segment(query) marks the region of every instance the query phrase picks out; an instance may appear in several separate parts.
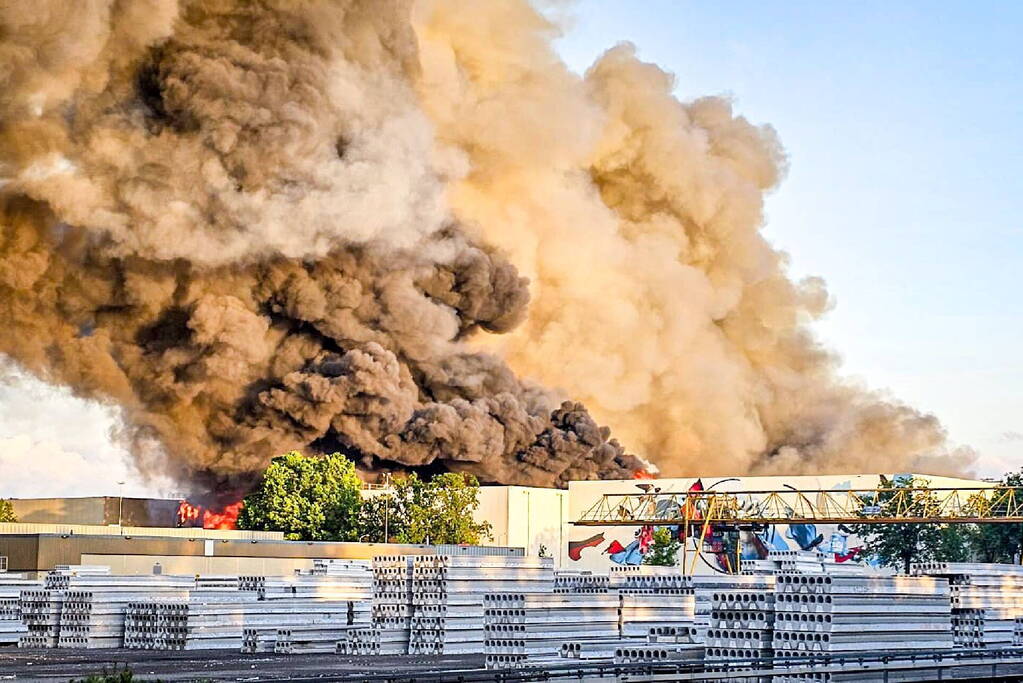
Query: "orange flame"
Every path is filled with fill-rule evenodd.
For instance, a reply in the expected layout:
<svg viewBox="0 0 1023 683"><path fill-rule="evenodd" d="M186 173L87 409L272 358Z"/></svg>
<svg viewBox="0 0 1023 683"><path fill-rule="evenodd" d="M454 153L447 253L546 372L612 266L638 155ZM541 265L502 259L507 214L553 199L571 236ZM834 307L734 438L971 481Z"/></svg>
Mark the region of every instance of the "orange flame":
<svg viewBox="0 0 1023 683"><path fill-rule="evenodd" d="M655 475L648 471L644 469L636 469L632 475L632 479L654 479Z"/></svg>
<svg viewBox="0 0 1023 683"><path fill-rule="evenodd" d="M237 528L237 519L244 505L243 500L227 505L219 512L201 507L182 500L179 504L177 515L179 526L193 526L198 527L200 520L202 528L207 529L233 530Z"/></svg>
<svg viewBox="0 0 1023 683"><path fill-rule="evenodd" d="M204 511L203 520L203 529L233 530L237 528L237 519L244 505L243 501L238 501L224 507L221 512L215 512L208 509Z"/></svg>

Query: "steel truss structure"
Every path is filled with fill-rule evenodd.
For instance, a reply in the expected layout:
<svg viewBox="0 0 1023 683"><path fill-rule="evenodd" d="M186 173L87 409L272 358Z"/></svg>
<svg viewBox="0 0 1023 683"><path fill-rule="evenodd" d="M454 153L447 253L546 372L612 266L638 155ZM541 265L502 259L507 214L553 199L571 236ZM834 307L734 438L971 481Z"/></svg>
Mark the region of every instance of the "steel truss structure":
<svg viewBox="0 0 1023 683"><path fill-rule="evenodd" d="M920 523L952 524L971 523L1023 523L1023 487L992 486L969 488L883 487L867 489L832 490L802 490L790 489L732 492L711 490L678 492L651 491L625 494L606 494L573 524L580 526L682 526L688 530L693 524L752 528L777 524L889 524Z"/></svg>

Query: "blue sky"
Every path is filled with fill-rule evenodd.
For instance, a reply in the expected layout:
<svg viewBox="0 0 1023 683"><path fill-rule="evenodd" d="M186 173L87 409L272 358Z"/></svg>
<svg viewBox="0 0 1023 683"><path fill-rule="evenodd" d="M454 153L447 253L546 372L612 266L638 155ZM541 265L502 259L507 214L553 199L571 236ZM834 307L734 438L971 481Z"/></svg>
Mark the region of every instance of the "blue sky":
<svg viewBox="0 0 1023 683"><path fill-rule="evenodd" d="M820 275L826 279L837 307L817 326L820 336L843 355L846 374L940 416L954 442L971 445L981 453L980 474L993 475L1023 466L1023 127L1023 2L728 2L585 0L572 9L573 21L557 46L571 67L581 72L606 48L625 39L636 44L640 58L657 63L677 75L677 93L683 100L707 94L728 94L736 100L738 111L756 123L771 123L779 132L791 159L788 177L768 201L768 237L791 255L793 276Z"/></svg>

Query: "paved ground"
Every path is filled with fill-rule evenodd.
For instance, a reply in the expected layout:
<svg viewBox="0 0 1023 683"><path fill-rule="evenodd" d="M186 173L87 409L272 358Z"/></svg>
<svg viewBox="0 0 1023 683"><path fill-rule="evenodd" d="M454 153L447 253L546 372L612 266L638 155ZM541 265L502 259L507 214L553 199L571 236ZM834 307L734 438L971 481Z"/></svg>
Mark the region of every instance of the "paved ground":
<svg viewBox="0 0 1023 683"><path fill-rule="evenodd" d="M415 681L417 673L452 671L452 680L457 680L457 672L483 668L483 656L377 657L350 657L338 655L297 655L243 654L227 651L196 651L174 652L130 650L52 650L0 649L0 681L66 682L102 672L120 670L127 666L140 679L172 682L209 680L222 681L270 681L298 677L361 680L368 675L391 674L408 674L408 681Z"/></svg>

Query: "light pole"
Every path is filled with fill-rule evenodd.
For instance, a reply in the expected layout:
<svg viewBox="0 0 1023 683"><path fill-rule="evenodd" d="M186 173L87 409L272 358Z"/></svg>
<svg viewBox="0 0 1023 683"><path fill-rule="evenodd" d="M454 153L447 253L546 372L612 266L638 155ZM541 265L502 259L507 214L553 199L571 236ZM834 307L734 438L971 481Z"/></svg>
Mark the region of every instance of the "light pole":
<svg viewBox="0 0 1023 683"><path fill-rule="evenodd" d="M123 500L123 489L124 481L118 481L117 483L119 487L119 499L118 518L118 522L119 532L123 534L123 529L121 528L122 522Z"/></svg>

